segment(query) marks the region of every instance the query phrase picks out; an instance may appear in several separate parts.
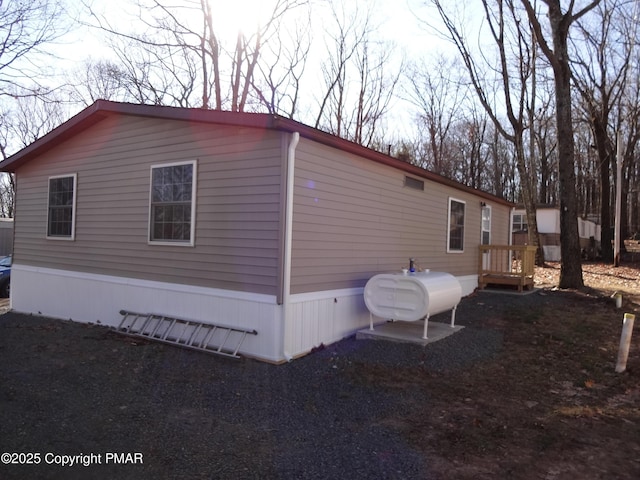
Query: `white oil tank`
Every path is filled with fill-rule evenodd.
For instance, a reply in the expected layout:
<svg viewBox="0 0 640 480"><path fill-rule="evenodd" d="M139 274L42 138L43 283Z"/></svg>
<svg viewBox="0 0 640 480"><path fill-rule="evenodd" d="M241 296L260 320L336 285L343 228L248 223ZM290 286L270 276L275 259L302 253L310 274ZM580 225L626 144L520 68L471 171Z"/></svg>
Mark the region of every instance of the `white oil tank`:
<svg viewBox="0 0 640 480"><path fill-rule="evenodd" d="M386 319L405 321L413 321L425 319L424 339L426 338L428 317L452 309L451 327L455 324L455 309L461 299L461 287L457 279L447 272L428 272L381 274L373 276L367 283L364 290L364 301L371 314ZM374 329L372 316L370 328Z"/></svg>

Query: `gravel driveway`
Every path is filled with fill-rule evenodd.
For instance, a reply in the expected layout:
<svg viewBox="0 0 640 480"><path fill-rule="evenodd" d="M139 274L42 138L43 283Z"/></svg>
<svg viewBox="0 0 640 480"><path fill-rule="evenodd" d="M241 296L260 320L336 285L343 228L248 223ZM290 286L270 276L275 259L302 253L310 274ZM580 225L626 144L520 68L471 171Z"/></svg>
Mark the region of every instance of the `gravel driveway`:
<svg viewBox="0 0 640 480"><path fill-rule="evenodd" d="M467 328L428 347L350 338L279 367L247 359L236 360L123 337L103 327L9 313L0 316L0 453L4 453L0 474L3 479L45 478L140 479L186 478L193 479L380 479L433 478L428 459L409 446L394 427L393 416L419 390L382 388L358 380L361 366L378 367L388 373L398 366L437 371L462 368L497 353L503 341L499 332L474 327L475 317L496 312L505 302L506 296L484 293L462 300L456 321ZM432 319L448 322L447 314Z"/></svg>

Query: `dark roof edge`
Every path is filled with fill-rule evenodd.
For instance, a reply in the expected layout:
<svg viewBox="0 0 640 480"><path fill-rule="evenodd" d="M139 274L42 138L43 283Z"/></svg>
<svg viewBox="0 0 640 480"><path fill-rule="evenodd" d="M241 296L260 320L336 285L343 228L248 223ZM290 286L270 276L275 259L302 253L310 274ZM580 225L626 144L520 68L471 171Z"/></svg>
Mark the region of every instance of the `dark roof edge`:
<svg viewBox="0 0 640 480"><path fill-rule="evenodd" d="M0 164L0 171L11 172L34 157L43 153L102 120L114 114L119 114L208 123L218 123L227 125L279 130L289 132L298 132L303 137L368 159L383 164L402 170L409 174L430 180L513 208L513 203L489 193L481 191L390 156L284 117L262 113L245 113L163 106L145 105L98 100L97 101L33 143L18 152Z"/></svg>

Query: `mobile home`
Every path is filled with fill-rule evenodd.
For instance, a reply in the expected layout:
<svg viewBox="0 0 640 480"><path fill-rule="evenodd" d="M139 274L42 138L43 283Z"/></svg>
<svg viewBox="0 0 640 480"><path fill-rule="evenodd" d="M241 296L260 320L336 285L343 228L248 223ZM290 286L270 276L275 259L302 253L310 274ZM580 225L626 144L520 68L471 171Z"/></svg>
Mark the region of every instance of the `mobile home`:
<svg viewBox="0 0 640 480"><path fill-rule="evenodd" d="M396 159L279 116L129 104L100 100L1 164L2 171L15 173L17 185L11 307L16 311L117 327L122 311L149 312L257 331L243 342L240 353L274 363L300 356L319 345L334 342L367 325L369 318L363 299L363 287L374 274L398 271L414 257L421 267L454 274L466 296L477 287L478 248L481 243L509 244L511 204L500 198L471 188Z"/></svg>

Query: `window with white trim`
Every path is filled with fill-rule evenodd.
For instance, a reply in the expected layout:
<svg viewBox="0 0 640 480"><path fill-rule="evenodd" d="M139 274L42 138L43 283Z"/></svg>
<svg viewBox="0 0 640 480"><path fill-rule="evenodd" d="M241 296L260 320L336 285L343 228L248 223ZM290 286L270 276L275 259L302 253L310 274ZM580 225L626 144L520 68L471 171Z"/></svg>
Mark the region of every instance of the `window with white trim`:
<svg viewBox="0 0 640 480"><path fill-rule="evenodd" d="M150 218L149 223L149 240L153 243L194 245L196 165L194 161L151 166Z"/></svg>
<svg viewBox="0 0 640 480"><path fill-rule="evenodd" d="M489 245L491 242L491 207L486 205L482 206L481 215L481 245Z"/></svg>
<svg viewBox="0 0 640 480"><path fill-rule="evenodd" d="M77 174L49 176L48 188L47 238L56 239L74 240L75 236L76 187L77 181Z"/></svg>
<svg viewBox="0 0 640 480"><path fill-rule="evenodd" d="M526 214L515 214L514 212L513 217L513 221L512 232L527 231L528 229L527 217Z"/></svg>
<svg viewBox="0 0 640 480"><path fill-rule="evenodd" d="M463 201L450 198L449 201L447 247L447 252L464 252L464 237L465 215L465 209L466 205Z"/></svg>

